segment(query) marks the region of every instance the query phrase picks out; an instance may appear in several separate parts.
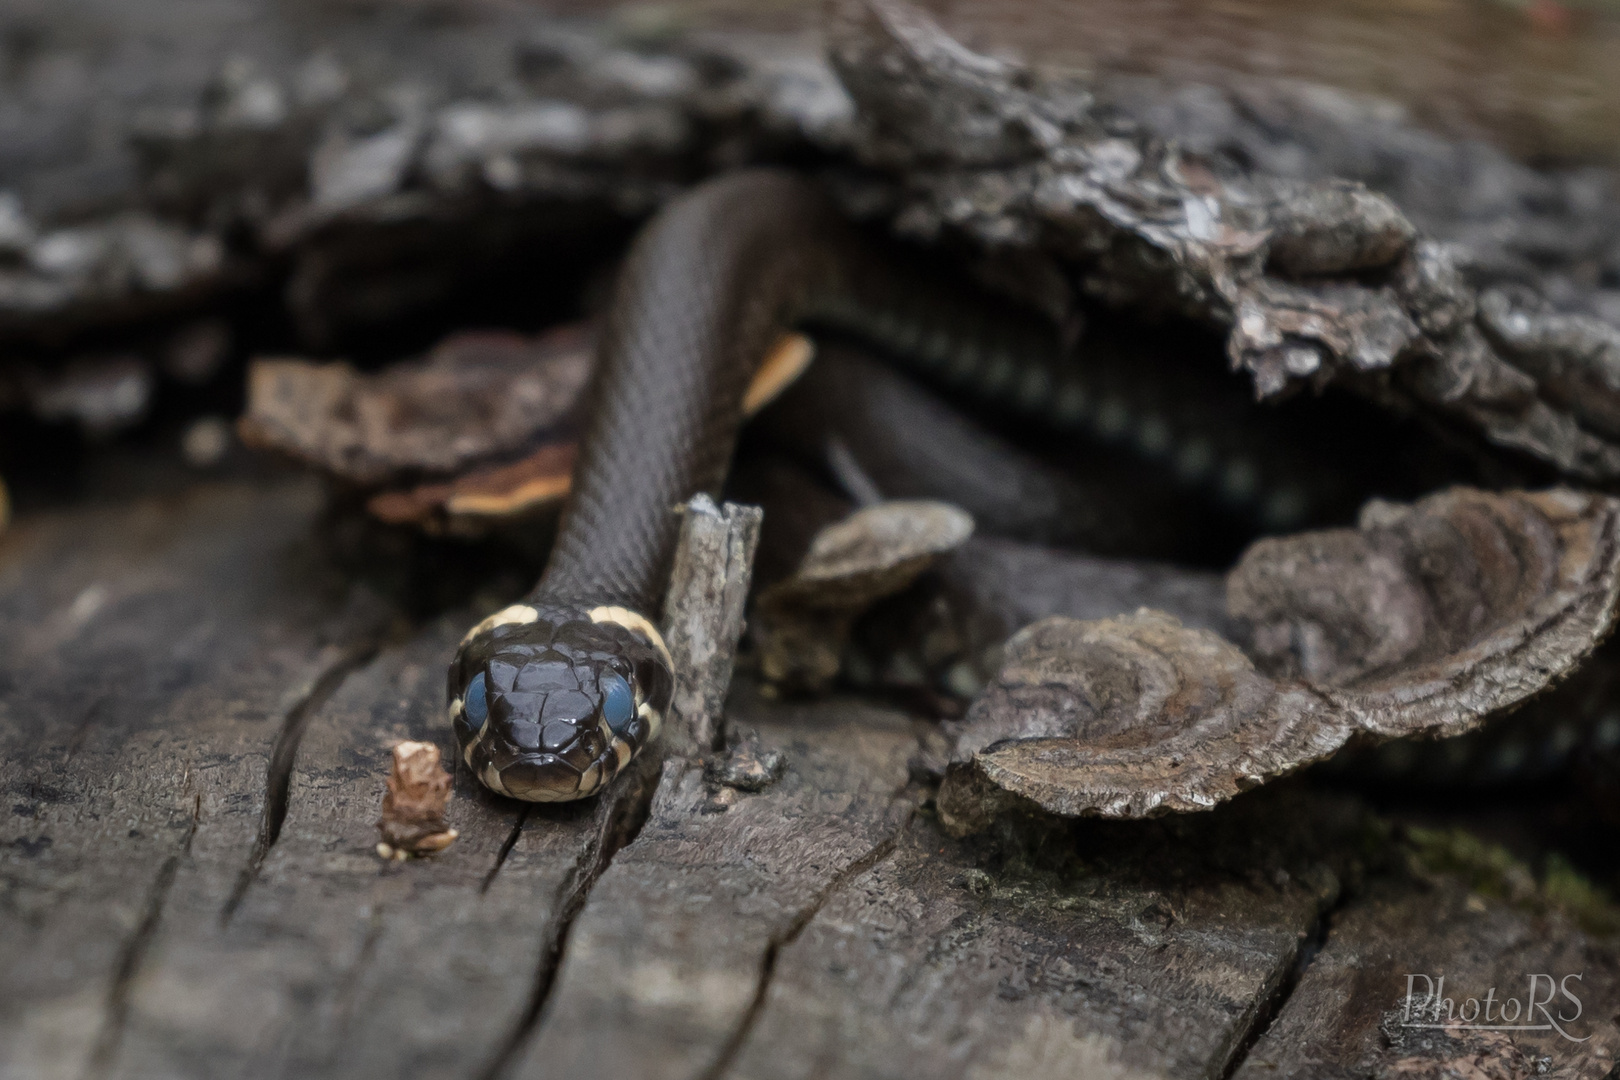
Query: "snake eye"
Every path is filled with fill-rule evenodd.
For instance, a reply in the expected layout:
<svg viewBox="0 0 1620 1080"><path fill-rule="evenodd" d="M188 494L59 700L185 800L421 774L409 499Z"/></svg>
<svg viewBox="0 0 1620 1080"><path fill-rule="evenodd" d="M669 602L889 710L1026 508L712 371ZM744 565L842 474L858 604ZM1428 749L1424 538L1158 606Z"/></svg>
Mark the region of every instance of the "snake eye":
<svg viewBox="0 0 1620 1080"><path fill-rule="evenodd" d="M464 712L474 730L483 726L488 715L486 675L480 671L468 684L463 697Z"/></svg>
<svg viewBox="0 0 1620 1080"><path fill-rule="evenodd" d="M600 678L599 687L602 697L602 715L615 734L621 734L636 713L632 691L627 681L618 673L609 673Z"/></svg>

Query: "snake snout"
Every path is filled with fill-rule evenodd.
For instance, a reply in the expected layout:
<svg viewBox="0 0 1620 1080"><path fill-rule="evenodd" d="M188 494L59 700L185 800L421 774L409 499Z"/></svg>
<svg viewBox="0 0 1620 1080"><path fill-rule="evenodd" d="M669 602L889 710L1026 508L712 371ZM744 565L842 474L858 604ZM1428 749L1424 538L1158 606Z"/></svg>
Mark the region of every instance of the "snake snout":
<svg viewBox="0 0 1620 1080"><path fill-rule="evenodd" d="M574 618L544 619L537 614L531 621L499 623L469 636L450 671L451 718L464 760L480 780L495 791L529 801L564 801L591 796L623 768L654 735L668 692L625 643L615 640L623 631ZM648 707L646 682L658 683L658 708Z"/></svg>

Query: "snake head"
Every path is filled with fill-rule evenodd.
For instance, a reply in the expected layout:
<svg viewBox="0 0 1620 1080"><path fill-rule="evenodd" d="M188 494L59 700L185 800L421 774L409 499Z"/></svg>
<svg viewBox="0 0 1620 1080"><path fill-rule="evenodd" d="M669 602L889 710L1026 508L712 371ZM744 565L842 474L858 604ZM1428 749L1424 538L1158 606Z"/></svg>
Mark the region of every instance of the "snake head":
<svg viewBox="0 0 1620 1080"><path fill-rule="evenodd" d="M497 793L534 802L566 801L594 795L656 736L673 692L672 663L658 631L644 618L623 608L541 608L516 604L483 621L465 636L449 672L450 717L465 762L481 782Z"/></svg>

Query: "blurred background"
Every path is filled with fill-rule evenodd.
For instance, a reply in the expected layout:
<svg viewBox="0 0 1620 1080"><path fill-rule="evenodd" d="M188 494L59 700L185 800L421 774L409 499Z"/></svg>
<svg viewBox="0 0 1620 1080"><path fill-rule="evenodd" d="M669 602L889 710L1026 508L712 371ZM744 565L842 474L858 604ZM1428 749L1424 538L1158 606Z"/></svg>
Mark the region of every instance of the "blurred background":
<svg viewBox="0 0 1620 1080"><path fill-rule="evenodd" d="M612 85L555 90L559 49L553 27L586 21L635 52L722 28L814 37L815 3L537 4L482 0L9 0L0 16L0 472L21 508L112 482L132 460L97 448L139 448L209 469L231 456L248 359L271 353L350 358L365 367L423 351L449 329L473 325L533 330L588 307L625 235L666 190L734 159L813 159L817 132L712 101L646 123L610 155L559 152L556 132L534 135L552 176L463 168L481 149L438 142L465 106L574 96L583 102L670 102L692 92L691 77L722 93L738 78L712 51L688 66L648 63ZM1167 135L1279 176L1350 176L1390 193L1425 232L1469 244L1480 273L1523 279L1613 322L1620 268L1607 207L1620 143L1620 7L1602 0L1354 0L1331 2L952 1L926 5L971 47L1080 72Z"/></svg>

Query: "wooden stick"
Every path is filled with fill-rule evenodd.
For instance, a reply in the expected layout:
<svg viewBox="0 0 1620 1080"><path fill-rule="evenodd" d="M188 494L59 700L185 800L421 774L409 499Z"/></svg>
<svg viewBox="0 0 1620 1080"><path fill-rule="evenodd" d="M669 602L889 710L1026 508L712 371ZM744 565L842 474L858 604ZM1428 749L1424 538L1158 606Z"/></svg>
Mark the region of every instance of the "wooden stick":
<svg viewBox="0 0 1620 1080"><path fill-rule="evenodd" d="M684 518L664 608L663 634L674 661L676 679L671 721L664 738L668 753L698 755L721 748L723 740L722 714L744 621L744 612L764 510L730 503L717 506L709 496L701 493L680 509Z"/></svg>

